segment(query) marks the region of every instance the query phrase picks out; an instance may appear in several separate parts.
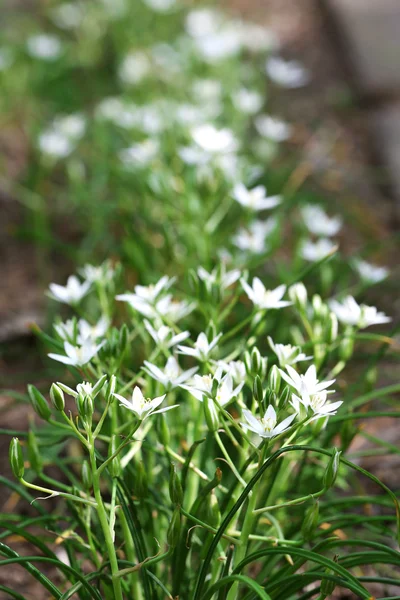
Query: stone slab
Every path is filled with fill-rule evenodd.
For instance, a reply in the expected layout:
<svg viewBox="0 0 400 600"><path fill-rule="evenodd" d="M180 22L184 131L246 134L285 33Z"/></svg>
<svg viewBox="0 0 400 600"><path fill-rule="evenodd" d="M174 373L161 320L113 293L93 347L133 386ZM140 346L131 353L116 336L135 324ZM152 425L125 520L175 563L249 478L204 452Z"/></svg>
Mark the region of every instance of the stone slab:
<svg viewBox="0 0 400 600"><path fill-rule="evenodd" d="M384 106L375 113L373 122L374 126L377 143L377 149L383 158L388 168L393 190L398 201L399 211L400 209L400 101L398 103Z"/></svg>
<svg viewBox="0 0 400 600"><path fill-rule="evenodd" d="M334 15L339 33L343 35L343 40L349 53L349 62L355 68L359 86L362 92L368 95L391 95L400 93L400 0L325 0L330 11Z"/></svg>

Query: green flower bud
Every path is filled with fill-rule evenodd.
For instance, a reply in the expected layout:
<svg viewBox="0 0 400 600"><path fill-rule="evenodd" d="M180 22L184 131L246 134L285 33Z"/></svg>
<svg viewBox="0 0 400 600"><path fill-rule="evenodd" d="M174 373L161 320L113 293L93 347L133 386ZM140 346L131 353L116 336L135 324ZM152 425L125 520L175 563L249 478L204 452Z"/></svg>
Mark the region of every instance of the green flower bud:
<svg viewBox="0 0 400 600"><path fill-rule="evenodd" d="M251 364L252 372L256 374L260 373L262 369L262 358L260 353L257 347L252 348L251 357Z"/></svg>
<svg viewBox="0 0 400 600"><path fill-rule="evenodd" d="M365 380L367 391L372 391L374 388L376 384L377 378L377 369L375 366L371 367L370 367L365 375L364 382Z"/></svg>
<svg viewBox="0 0 400 600"><path fill-rule="evenodd" d="M218 430L219 426L219 417L217 408L215 404L214 400L208 397L204 396L203 399L203 407L206 423L208 428L210 432L214 432Z"/></svg>
<svg viewBox="0 0 400 600"><path fill-rule="evenodd" d="M126 324L123 324L120 331L119 336L119 349L120 353L122 353L126 350L127 350L129 343L129 332Z"/></svg>
<svg viewBox="0 0 400 600"><path fill-rule="evenodd" d="M111 396L111 401L113 397L112 395L115 391L116 387L116 379L115 375L111 375L110 379L108 382L106 389L105 396L106 402L108 402Z"/></svg>
<svg viewBox="0 0 400 600"><path fill-rule="evenodd" d="M341 452L335 448L326 468L324 475L323 482L325 488L327 489L332 488L336 480L339 468L340 462L340 458Z"/></svg>
<svg viewBox="0 0 400 600"><path fill-rule="evenodd" d="M11 441L9 449L9 458L11 467L14 475L17 479L21 479L24 474L24 462L22 450L20 443L18 438L14 437Z"/></svg>
<svg viewBox="0 0 400 600"><path fill-rule="evenodd" d="M220 387L220 382L218 379L214 378L212 382L211 393L212 398L216 398L218 393L219 385Z"/></svg>
<svg viewBox="0 0 400 600"><path fill-rule="evenodd" d="M33 408L38 415L40 417L44 420L48 421L51 416L51 411L45 398L34 385L28 385L28 392L31 404Z"/></svg>
<svg viewBox="0 0 400 600"><path fill-rule="evenodd" d="M31 467L36 473L40 473L42 470L42 466L43 462L39 450L36 437L33 431L29 431L28 436L28 454L29 462Z"/></svg>
<svg viewBox="0 0 400 600"><path fill-rule="evenodd" d="M92 398L89 396L85 396L82 405L82 411L80 415L82 419L89 423L91 422L94 410L94 406Z"/></svg>
<svg viewBox="0 0 400 600"><path fill-rule="evenodd" d="M218 332L216 326L214 322L210 321L210 322L206 330L206 335L208 340L212 340L217 336Z"/></svg>
<svg viewBox="0 0 400 600"><path fill-rule="evenodd" d="M97 382L93 387L91 395L93 399L97 396L105 384L107 380L107 375L104 374Z"/></svg>
<svg viewBox="0 0 400 600"><path fill-rule="evenodd" d="M332 595L336 587L336 583L334 581L327 579L322 579L321 582L320 592L320 596L321 600L324 600ZM334 575L335 574L333 570L329 568L324 571L328 574ZM337 563L338 561L338 557L336 554L332 560Z"/></svg>
<svg viewBox="0 0 400 600"><path fill-rule="evenodd" d="M108 463L107 467L110 474L112 478L118 477L121 473L121 466L119 454ZM108 457L111 457L118 449L119 445L119 439L116 435L112 435L109 446Z"/></svg>
<svg viewBox="0 0 400 600"><path fill-rule="evenodd" d="M315 317L319 318L322 316L323 312L323 307L324 305L321 296L317 294L315 294L312 298L312 305Z"/></svg>
<svg viewBox="0 0 400 600"><path fill-rule="evenodd" d="M60 412L64 411L65 405L64 393L61 389L57 384L53 383L50 389L50 398L52 403L56 410L60 411Z"/></svg>
<svg viewBox="0 0 400 600"><path fill-rule="evenodd" d="M299 310L305 308L307 304L307 291L303 283L299 282L291 286L288 290L288 294L289 298L295 305Z"/></svg>
<svg viewBox="0 0 400 600"><path fill-rule="evenodd" d="M350 359L353 354L354 348L354 340L352 336L353 332L351 328L346 328L345 336L342 340L339 345L339 356L341 360L346 362Z"/></svg>
<svg viewBox="0 0 400 600"><path fill-rule="evenodd" d="M279 393L281 385L281 376L279 370L279 368L275 365L273 365L269 372L268 377L268 388L272 391L277 395L279 395Z"/></svg>
<svg viewBox="0 0 400 600"><path fill-rule="evenodd" d="M83 485L85 489L86 490L90 490L92 486L92 473L88 463L85 459L82 464L82 469L81 476Z"/></svg>
<svg viewBox="0 0 400 600"><path fill-rule="evenodd" d="M156 421L156 429L160 443L164 446L168 446L170 439L170 433L165 414L158 414Z"/></svg>
<svg viewBox="0 0 400 600"><path fill-rule="evenodd" d="M167 534L167 543L171 548L175 548L179 542L181 526L181 518L180 509L176 508L173 513L168 529Z"/></svg>
<svg viewBox="0 0 400 600"><path fill-rule="evenodd" d="M169 489L169 493L171 501L174 505L178 506L182 506L183 496L183 491L182 487L181 482L177 473L175 464L171 462L170 470Z"/></svg>
<svg viewBox="0 0 400 600"><path fill-rule="evenodd" d="M337 339L338 333L338 320L335 314L334 313L330 313L328 318L327 325L327 335L326 333L327 340L325 340L329 343L331 343Z"/></svg>
<svg viewBox="0 0 400 600"><path fill-rule="evenodd" d="M255 399L259 405L261 404L264 398L264 392L262 386L261 380L259 376L260 375L256 375L253 382L253 395Z"/></svg>
<svg viewBox="0 0 400 600"><path fill-rule="evenodd" d="M306 512L304 518L301 529L302 534L305 540L309 540L311 539L316 528L318 523L319 517L319 503L315 502Z"/></svg>

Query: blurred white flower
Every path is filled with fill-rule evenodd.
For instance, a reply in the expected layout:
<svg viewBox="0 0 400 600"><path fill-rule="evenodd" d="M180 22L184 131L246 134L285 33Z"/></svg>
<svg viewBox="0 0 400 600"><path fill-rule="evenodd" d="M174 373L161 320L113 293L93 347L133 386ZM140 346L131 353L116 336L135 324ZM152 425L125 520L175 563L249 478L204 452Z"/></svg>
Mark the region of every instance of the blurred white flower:
<svg viewBox="0 0 400 600"><path fill-rule="evenodd" d="M70 154L74 149L75 145L70 138L58 132L49 130L39 135L38 142L38 146L41 152L46 155L55 158L64 158Z"/></svg>
<svg viewBox="0 0 400 600"><path fill-rule="evenodd" d="M85 131L86 125L86 120L84 116L79 113L72 114L63 116L58 116L54 119L53 124L53 129L59 132L63 135L72 140L76 140L82 137Z"/></svg>
<svg viewBox="0 0 400 600"><path fill-rule="evenodd" d="M250 225L248 229L241 228L235 235L232 240L233 244L243 251L247 251L256 254L260 254L266 252L269 248L266 240L271 233L276 229L277 223L276 218L271 218L264 221L253 221Z"/></svg>
<svg viewBox="0 0 400 600"><path fill-rule="evenodd" d="M64 349L67 356L52 353L48 354L49 357L55 360L71 366L83 366L93 359L106 342L104 341L97 345L90 339L86 339L81 346L74 346L67 341L64 342Z"/></svg>
<svg viewBox="0 0 400 600"><path fill-rule="evenodd" d="M238 143L231 130L227 129L218 129L210 124L205 124L193 128L191 132L194 140L203 150L212 154L227 153L235 151L238 147Z"/></svg>
<svg viewBox="0 0 400 600"><path fill-rule="evenodd" d="M108 329L110 324L109 319L104 316L102 316L98 322L94 325L89 324L85 319L80 319L78 322L78 334L77 341L79 345L83 345L86 340L96 341L98 339L103 337L106 333Z"/></svg>
<svg viewBox="0 0 400 600"><path fill-rule="evenodd" d="M177 4L177 0L142 0L149 8L156 12L161 12L159 13L167 12Z"/></svg>
<svg viewBox="0 0 400 600"><path fill-rule="evenodd" d="M255 127L258 133L263 137L276 142L282 142L290 138L292 131L292 127L284 121L277 118L266 115L259 115L254 122Z"/></svg>
<svg viewBox="0 0 400 600"><path fill-rule="evenodd" d="M175 277L171 278L165 275L159 279L159 281L155 284L151 284L147 286L137 285L134 288L134 293L121 294L116 296L116 300L127 302L135 309L137 303L143 303L154 304L161 294L166 291L172 286L176 279Z"/></svg>
<svg viewBox="0 0 400 600"><path fill-rule="evenodd" d="M290 88L297 88L308 84L311 78L309 71L299 62L295 60L287 61L279 57L272 57L267 60L266 67L266 72L272 81L283 87Z"/></svg>
<svg viewBox="0 0 400 600"><path fill-rule="evenodd" d="M363 304L359 305L351 295L345 297L341 303L333 299L328 302L329 306L336 315L339 321L347 325L356 326L360 328L365 328L377 324L382 324L390 322L392 319L383 313L378 311L376 307L370 306Z"/></svg>
<svg viewBox="0 0 400 600"><path fill-rule="evenodd" d="M242 45L242 40L239 29L233 25L231 26L226 26L214 33L212 33L195 38L195 44L197 51L203 59L203 60L212 64L237 55L241 49Z"/></svg>
<svg viewBox="0 0 400 600"><path fill-rule="evenodd" d="M253 23L245 22L242 25L242 43L245 48L252 52L264 52L270 50L274 50L278 48L278 40L276 35L268 28Z"/></svg>
<svg viewBox="0 0 400 600"><path fill-rule="evenodd" d="M147 140L140 142L120 151L119 153L119 157L124 166L128 168L137 168L149 166L159 154L159 141L152 139L147 139Z"/></svg>
<svg viewBox="0 0 400 600"><path fill-rule="evenodd" d="M76 326L76 319L70 319L65 322L60 322L53 325L54 329L59 337L64 340L74 341Z"/></svg>
<svg viewBox="0 0 400 600"><path fill-rule="evenodd" d="M185 355L192 356L203 362L205 362L209 357L213 349L217 346L218 342L222 335L222 333L218 334L214 339L209 342L206 334L202 332L199 335L195 343L193 348L185 346L178 346L178 352Z"/></svg>
<svg viewBox="0 0 400 600"><path fill-rule="evenodd" d="M144 371L154 379L162 384L168 391L183 384L195 374L199 367L195 367L185 371L182 371L175 357L171 356L168 359L164 369L161 369L155 365L147 361L144 361Z"/></svg>
<svg viewBox="0 0 400 600"><path fill-rule="evenodd" d="M241 274L240 270L236 269L230 271L226 271L225 266L221 265L220 271L218 268L214 268L211 273L207 271L201 266L197 269L197 273L200 279L209 283L210 284L214 284L219 283L222 290L228 288L240 278Z"/></svg>
<svg viewBox="0 0 400 600"><path fill-rule="evenodd" d="M47 34L40 34L29 37L26 43L27 51L32 57L48 61L53 61L60 57L62 50L62 46L60 40L55 36Z"/></svg>
<svg viewBox="0 0 400 600"><path fill-rule="evenodd" d="M103 8L109 17L116 20L122 18L126 14L128 7L127 0L100 0L101 5L102 4Z"/></svg>
<svg viewBox="0 0 400 600"><path fill-rule="evenodd" d="M152 70L152 64L147 54L142 51L134 51L126 55L118 69L118 75L121 81L126 84L138 84L150 74Z"/></svg>
<svg viewBox="0 0 400 600"><path fill-rule="evenodd" d="M198 79L193 82L192 87L192 91L194 99L198 102L202 104L206 102L214 104L220 101L223 91L222 83L218 80L212 79ZM204 109L208 107L203 106Z"/></svg>
<svg viewBox="0 0 400 600"><path fill-rule="evenodd" d="M243 380L234 389L232 375L229 373L222 377L222 368L219 366L214 375L209 374L203 376L195 375L193 379L189 384L180 386L187 390L198 400L203 401L203 396L212 397L214 387L215 399L221 407L225 407L237 397L241 390L244 384ZM214 382L218 382L215 386Z"/></svg>
<svg viewBox="0 0 400 600"><path fill-rule="evenodd" d="M242 183L237 183L233 190L233 198L243 206L255 211L260 211L273 208L281 203L281 196L277 195L271 196L267 196L267 191L265 187L261 185L257 186L251 190L246 188Z"/></svg>
<svg viewBox="0 0 400 600"><path fill-rule="evenodd" d="M340 230L342 226L342 219L338 217L329 217L321 207L317 205L307 205L301 208L301 213L306 226L310 233L318 236L329 237L335 236Z"/></svg>
<svg viewBox="0 0 400 600"><path fill-rule="evenodd" d="M355 268L362 279L366 282L372 284L378 283L382 281L387 278L389 274L389 270L384 267L374 265L365 261L356 259L353 262Z"/></svg>
<svg viewBox="0 0 400 600"><path fill-rule="evenodd" d="M211 35L217 32L222 23L222 16L218 11L211 8L201 8L199 9L195 9L189 12L186 18L185 24L185 28L187 32L191 37L198 38Z"/></svg>
<svg viewBox="0 0 400 600"><path fill-rule="evenodd" d="M242 88L232 94L232 98L233 104L237 110L243 113L248 114L254 114L258 112L262 107L264 102L264 97L259 92L245 88Z"/></svg>
<svg viewBox="0 0 400 600"><path fill-rule="evenodd" d="M66 304L78 304L88 292L91 286L91 283L87 281L81 282L79 280L74 274L68 277L66 287L52 282L49 286L50 294L53 299Z"/></svg>
<svg viewBox="0 0 400 600"><path fill-rule="evenodd" d="M53 21L59 28L67 30L74 29L78 27L81 23L84 17L83 7L78 3L69 2L65 2L51 9L51 17Z"/></svg>
<svg viewBox="0 0 400 600"><path fill-rule="evenodd" d="M280 422L282 423L277 424L277 417L276 412L272 405L269 405L263 417L256 417L248 410L244 408L243 413L247 423L240 423L245 430L249 430L263 438L272 438L282 433L288 429L295 418L296 414L291 415Z"/></svg>
<svg viewBox="0 0 400 600"><path fill-rule="evenodd" d="M146 329L153 339L157 345L164 349L168 349L178 344L186 339L190 336L190 331L185 331L181 332L175 335L173 331L170 327L163 325L156 330L145 318L144 323Z"/></svg>
<svg viewBox="0 0 400 600"><path fill-rule="evenodd" d="M113 279L115 272L111 265L109 261L105 261L102 265L95 266L88 264L84 265L80 271L80 273L85 280L91 283L104 283Z"/></svg>
<svg viewBox="0 0 400 600"><path fill-rule="evenodd" d="M155 410L165 399L166 395L160 396L153 399L145 398L139 387L135 386L132 395L131 400L127 400L122 396L116 393L112 395L119 400L121 406L125 407L136 415L139 420L143 420L151 415L165 412L179 406L176 405L157 410Z"/></svg>
<svg viewBox="0 0 400 600"><path fill-rule="evenodd" d="M309 360L313 358L312 356L307 356L302 352L300 347L289 345L291 344L275 344L270 336L268 337L268 341L271 348L276 355L278 359L279 364L282 368L288 365L292 365L301 361Z"/></svg>
<svg viewBox="0 0 400 600"><path fill-rule="evenodd" d="M289 301L281 301L286 291L286 287L284 284L279 286L273 290L267 290L259 278L255 277L252 282L252 286L249 286L242 278L241 283L244 290L256 308L263 310L264 309L279 309L293 304Z"/></svg>
<svg viewBox="0 0 400 600"><path fill-rule="evenodd" d="M305 242L301 248L301 256L306 260L313 262L321 260L330 254L337 250L337 245L329 239L323 238L319 238L315 243L310 240Z"/></svg>

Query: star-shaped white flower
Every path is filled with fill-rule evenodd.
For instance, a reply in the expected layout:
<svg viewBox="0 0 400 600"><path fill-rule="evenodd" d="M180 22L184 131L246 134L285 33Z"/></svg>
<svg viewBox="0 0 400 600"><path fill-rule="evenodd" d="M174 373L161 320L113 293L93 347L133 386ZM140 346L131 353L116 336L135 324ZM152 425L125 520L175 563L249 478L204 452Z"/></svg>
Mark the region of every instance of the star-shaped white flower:
<svg viewBox="0 0 400 600"><path fill-rule="evenodd" d="M283 87L289 88L297 88L306 85L310 80L310 73L301 63L295 60L287 61L279 57L270 57L266 64L266 71L272 81Z"/></svg>
<svg viewBox="0 0 400 600"><path fill-rule="evenodd" d="M64 343L64 349L67 356L51 353L47 355L51 358L68 365L77 366L82 366L90 362L106 342L104 341L97 345L95 343L92 339L88 338L83 343L81 346L75 346L66 341Z"/></svg>
<svg viewBox="0 0 400 600"><path fill-rule="evenodd" d="M378 283L382 281L387 278L389 274L389 270L387 268L374 265L362 260L355 260L354 265L360 276L365 282L372 284Z"/></svg>
<svg viewBox="0 0 400 600"><path fill-rule="evenodd" d="M190 336L190 331L184 331L180 333L175 335L172 329L168 326L162 325L156 330L148 320L144 320L144 324L146 329L153 339L158 346L168 349L178 344L186 339Z"/></svg>
<svg viewBox="0 0 400 600"><path fill-rule="evenodd" d="M90 325L86 320L82 319L78 320L78 335L77 340L78 344L84 344L85 340L90 339L94 341L104 336L109 328L109 320L103 315L98 322L94 325Z"/></svg>
<svg viewBox="0 0 400 600"><path fill-rule="evenodd" d="M317 205L306 205L301 210L303 219L308 230L314 235L326 237L331 237L338 234L342 226L342 219L338 217L329 217L321 207Z"/></svg>
<svg viewBox="0 0 400 600"><path fill-rule="evenodd" d="M121 395L114 393L113 396L119 400L121 406L123 406L135 414L139 420L145 420L149 415L165 412L179 406L176 405L157 410L158 406L164 401L166 394L152 399L146 399L138 386L135 386L132 395L131 400L127 400Z"/></svg>
<svg viewBox="0 0 400 600"><path fill-rule="evenodd" d="M164 369L161 369L155 365L147 361L144 361L144 369L146 373L159 382L168 390L172 389L184 383L194 375L198 369L198 366L185 371L182 371L175 357L171 356L168 359Z"/></svg>
<svg viewBox="0 0 400 600"><path fill-rule="evenodd" d="M230 271L226 271L225 267L223 264L219 272L218 268L214 268L212 272L208 272L204 268L200 266L197 270L198 277L202 280L211 284L215 284L219 283L223 290L228 288L240 278L241 273L238 269L234 269Z"/></svg>
<svg viewBox="0 0 400 600"><path fill-rule="evenodd" d="M229 373L222 377L223 368L220 365L214 375L211 374L200 376L196 374L190 384L181 386L183 388L187 390L198 400L203 401L203 396L213 398L213 387L217 388L214 391L216 400L220 406L225 407L238 396L244 384L244 381L234 388L231 374ZM218 382L216 387L213 382Z"/></svg>
<svg viewBox="0 0 400 600"><path fill-rule="evenodd" d="M286 289L286 285L281 285L273 290L267 290L259 278L255 277L253 280L252 286L249 286L242 278L241 282L244 289L249 298L258 309L277 309L291 305L292 303L288 301L282 301L282 297L284 296Z"/></svg>
<svg viewBox="0 0 400 600"><path fill-rule="evenodd" d="M230 129L216 129L212 124L203 124L192 129L192 136L197 145L209 154L214 154L234 152L238 148L238 143Z"/></svg>
<svg viewBox="0 0 400 600"><path fill-rule="evenodd" d="M320 238L315 243L309 240L304 243L301 249L301 256L306 260L311 262L315 262L321 260L329 255L334 253L338 247L335 243L328 239L324 238Z"/></svg>
<svg viewBox="0 0 400 600"><path fill-rule="evenodd" d="M321 392L308 396L304 396L301 398L294 394L293 393L291 403L298 414L301 403L307 410L310 409L314 415L311 420L314 420L319 418L331 416L336 414L337 410L343 403L343 401L339 401L331 403L327 401L327 391L321 391Z"/></svg>
<svg viewBox="0 0 400 600"><path fill-rule="evenodd" d="M322 381L318 381L315 365L311 365L307 370L305 374L298 374L293 367L287 365L286 367L287 373L281 369L279 370L282 377L299 395L303 402L310 404L312 397L323 392L333 384L336 380ZM329 394L333 392L333 390L329 390Z"/></svg>
<svg viewBox="0 0 400 600"><path fill-rule="evenodd" d="M259 254L267 251L269 248L267 241L268 236L277 228L277 220L273 217L263 221L253 221L250 225L248 229L240 228L233 238L233 243L241 250Z"/></svg>
<svg viewBox="0 0 400 600"><path fill-rule="evenodd" d="M307 356L301 352L301 347L293 346L289 344L275 344L270 336L268 337L268 341L271 348L276 355L279 363L282 368L288 365L292 365L301 361L310 360L313 356Z"/></svg>
<svg viewBox="0 0 400 600"><path fill-rule="evenodd" d="M266 138L275 142L282 142L286 140L291 136L292 130L291 126L282 120L268 115L259 115L254 122L255 127L257 131L262 137Z"/></svg>
<svg viewBox="0 0 400 600"><path fill-rule="evenodd" d="M260 211L273 208L281 203L281 196L277 195L271 196L267 196L267 191L265 187L261 185L257 186L251 190L246 188L241 182L235 185L233 192L233 198L244 207L254 211Z"/></svg>
<svg viewBox="0 0 400 600"><path fill-rule="evenodd" d="M240 423L243 428L251 431L263 438L272 438L282 433L288 429L295 418L296 414L291 415L280 422L282 423L277 424L277 417L276 412L272 405L269 405L263 417L256 417L248 410L244 408L243 413L247 423Z"/></svg>
<svg viewBox="0 0 400 600"><path fill-rule="evenodd" d="M211 351L215 348L218 342L222 335L222 333L218 334L214 339L209 342L206 334L202 332L199 335L195 343L193 348L185 346L178 346L178 352L185 355L192 356L203 362L207 360L210 355Z"/></svg>
<svg viewBox="0 0 400 600"><path fill-rule="evenodd" d="M53 299L66 304L78 304L88 292L91 286L91 282L85 281L81 283L75 275L72 275L68 278L66 286L62 286L53 282L49 285L50 295Z"/></svg>
<svg viewBox="0 0 400 600"><path fill-rule="evenodd" d="M356 326L360 328L365 328L377 324L382 324L390 322L392 319L383 313L378 311L376 307L361 304L360 306L352 296L347 296L341 303L336 300L332 299L329 303L330 308L336 315L339 321L347 325Z"/></svg>

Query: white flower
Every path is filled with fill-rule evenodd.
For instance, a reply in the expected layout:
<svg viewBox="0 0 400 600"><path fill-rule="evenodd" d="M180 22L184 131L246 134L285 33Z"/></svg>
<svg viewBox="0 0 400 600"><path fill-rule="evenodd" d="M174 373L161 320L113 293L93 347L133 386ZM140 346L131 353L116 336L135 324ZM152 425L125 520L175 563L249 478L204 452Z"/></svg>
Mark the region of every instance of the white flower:
<svg viewBox="0 0 400 600"><path fill-rule="evenodd" d="M296 414L291 415L283 420L280 424L277 425L277 417L276 412L272 405L269 405L263 417L256 417L248 410L244 408L243 413L247 423L240 423L243 428L248 429L263 438L272 438L282 433L288 429L295 418Z"/></svg>
<svg viewBox="0 0 400 600"><path fill-rule="evenodd" d="M61 322L53 325L54 329L59 337L64 340L73 341L75 336L76 330L76 319L70 319L65 322Z"/></svg>
<svg viewBox="0 0 400 600"><path fill-rule="evenodd" d="M55 158L64 158L70 154L74 150L74 145L68 137L56 131L47 131L39 135L38 142L38 146L42 153Z"/></svg>
<svg viewBox="0 0 400 600"><path fill-rule="evenodd" d="M228 25L218 31L205 36L200 36L195 39L195 45L198 52L205 61L212 64L236 55L240 50L242 46L242 41L240 31L233 25Z"/></svg>
<svg viewBox="0 0 400 600"><path fill-rule="evenodd" d="M144 371L154 379L160 382L163 386L169 390L179 386L184 383L194 375L199 367L195 367L182 372L182 371L175 357L171 356L168 359L164 369L161 369L155 365L147 361L144 361Z"/></svg>
<svg viewBox="0 0 400 600"><path fill-rule="evenodd" d="M341 228L342 224L342 220L338 217L334 217L330 218L320 206L314 205L307 205L302 208L301 211L303 219L308 230L312 233L318 236L322 236L331 237L337 235Z"/></svg>
<svg viewBox="0 0 400 600"><path fill-rule="evenodd" d="M255 254L260 254L266 252L268 249L268 245L266 242L266 238L273 232L277 225L277 222L275 218L271 218L264 221L253 221L250 225L248 230L243 228L239 229L231 241L241 250L244 251L248 251Z"/></svg>
<svg viewBox="0 0 400 600"><path fill-rule="evenodd" d="M329 303L330 308L336 315L339 321L347 325L356 326L360 328L365 328L377 324L382 324L390 322L392 319L384 314L383 312L379 312L376 307L365 305L363 304L359 305L353 297L349 295L340 303L336 300L332 299Z"/></svg>
<svg viewBox="0 0 400 600"><path fill-rule="evenodd" d="M227 362L222 360L218 360L216 364L223 369L226 373L229 373L235 382L244 382L246 378L246 370L244 362L239 360L237 361L233 361Z"/></svg>
<svg viewBox="0 0 400 600"><path fill-rule="evenodd" d="M64 342L64 349L67 356L50 353L48 356L53 359L62 363L75 366L82 366L90 362L106 342L104 341L98 345L90 339L86 339L80 347L74 346L67 341Z"/></svg>
<svg viewBox="0 0 400 600"><path fill-rule="evenodd" d="M128 168L137 167L145 167L150 165L158 155L159 151L159 141L152 139L147 139L120 151L119 153L119 157L124 166Z"/></svg>
<svg viewBox="0 0 400 600"><path fill-rule="evenodd" d="M389 274L389 270L387 268L374 265L362 260L355 260L353 263L361 278L366 282L373 284L378 283L382 281L387 278Z"/></svg>
<svg viewBox="0 0 400 600"><path fill-rule="evenodd" d="M258 309L277 309L291 305L292 303L288 301L282 301L282 297L284 296L286 289L286 285L281 285L273 290L267 290L259 278L255 277L253 280L252 286L249 286L242 278L241 282L244 289L249 298Z"/></svg>
<svg viewBox="0 0 400 600"><path fill-rule="evenodd" d="M196 302L178 301L172 299L171 295L167 295L167 296L163 298L157 303L156 308L159 315L164 315L170 320L174 322L184 318L194 310L196 306Z"/></svg>
<svg viewBox="0 0 400 600"><path fill-rule="evenodd" d="M153 308L159 298L160 294L168 290L175 281L175 278L170 278L167 276L163 276L156 284L152 284L148 286L136 285L134 289L134 293L121 294L116 296L116 300L129 303L131 307L147 316L155 316L155 312ZM168 295L166 298L170 298Z"/></svg>
<svg viewBox="0 0 400 600"><path fill-rule="evenodd" d="M206 334L202 332L199 335L195 343L193 348L185 346L178 346L178 350L180 354L182 354L194 357L201 361L205 362L208 358L211 352L216 346L218 342L222 335L222 333L218 334L214 339L209 342Z"/></svg>
<svg viewBox="0 0 400 600"><path fill-rule="evenodd" d="M293 303L297 304L303 308L307 305L308 295L307 290L305 286L301 281L290 286L288 290L288 294L290 299Z"/></svg>
<svg viewBox="0 0 400 600"><path fill-rule="evenodd" d="M210 273L200 266L197 270L198 277L202 280L212 285L218 283L223 291L228 288L240 278L241 272L237 269L226 271L223 264L220 271L215 267L211 273Z"/></svg>
<svg viewBox="0 0 400 600"><path fill-rule="evenodd" d="M82 319L78 320L78 335L77 340L78 344L84 344L87 339L94 341L104 336L109 328L109 320L103 315L98 322L94 325L90 325L86 320Z"/></svg>
<svg viewBox="0 0 400 600"><path fill-rule="evenodd" d="M91 395L93 391L93 385L89 382L82 382L76 386L76 391L77 389L78 394L85 395Z"/></svg>
<svg viewBox="0 0 400 600"><path fill-rule="evenodd" d="M215 394L215 398L220 406L225 407L238 396L244 384L243 380L234 389L233 384L233 379L230 373L228 373L222 378L222 367L219 366L213 377L211 374L202 376L196 375L194 377L191 384L180 386L187 390L198 400L203 401L203 396L205 395L211 398L212 396L215 380L217 383Z"/></svg>
<svg viewBox="0 0 400 600"><path fill-rule="evenodd" d="M266 71L272 81L283 87L290 88L296 88L301 87L309 83L311 77L309 71L299 62L294 60L290 61L285 61L284 59L277 57L272 57L267 60L266 67Z"/></svg>
<svg viewBox="0 0 400 600"><path fill-rule="evenodd" d="M163 401L167 395L160 396L153 399L145 399L139 387L135 386L133 391L131 400L127 400L121 395L115 393L112 395L119 400L121 406L123 406L134 413L139 420L144 420L150 415L164 412L176 407L176 405L158 410L155 410Z"/></svg>
<svg viewBox="0 0 400 600"><path fill-rule="evenodd" d="M71 115L60 116L56 117L53 122L53 130L63 135L72 140L76 140L82 137L85 131L86 125L86 120L84 116L80 113L70 114Z"/></svg>
<svg viewBox="0 0 400 600"><path fill-rule="evenodd" d="M135 51L126 55L119 67L118 71L118 75L121 81L126 84L138 84L143 80L151 73L152 67L151 61L146 53L142 51Z"/></svg>
<svg viewBox="0 0 400 600"><path fill-rule="evenodd" d="M242 43L244 47L253 52L261 52L278 48L278 41L276 35L268 28L252 23L242 23Z"/></svg>
<svg viewBox="0 0 400 600"><path fill-rule="evenodd" d="M71 275L68 279L65 287L55 283L51 283L49 286L50 294L53 299L66 304L76 304L80 302L83 297L87 294L91 286L91 283L87 281L81 283L75 275Z"/></svg>
<svg viewBox="0 0 400 600"><path fill-rule="evenodd" d="M291 403L297 412L299 412L300 402L306 409L310 408L314 414L314 417L310 420L314 420L318 418L330 416L336 414L337 410L344 402L340 401L331 403L327 402L327 391L322 391L310 396L305 396L301 398L293 394Z"/></svg>
<svg viewBox="0 0 400 600"><path fill-rule="evenodd" d="M190 336L190 331L184 331L176 335L170 327L163 325L156 330L153 327L147 320L144 320L144 324L146 329L149 333L158 346L168 349L178 344L186 339Z"/></svg>
<svg viewBox="0 0 400 600"><path fill-rule="evenodd" d="M264 186L260 185L250 190L245 187L242 183L239 183L234 187L233 194L234 199L243 206L255 211L260 211L273 208L281 203L281 198L279 195L271 196L267 196L267 191Z"/></svg>
<svg viewBox="0 0 400 600"><path fill-rule="evenodd" d="M212 154L226 153L235 151L238 147L238 143L230 129L216 129L212 124L205 124L195 127L192 131L192 136L197 145L205 151Z"/></svg>
<svg viewBox="0 0 400 600"><path fill-rule="evenodd" d="M299 395L303 402L310 403L312 397L326 390L335 382L335 380L323 381L319 381L317 377L315 365L311 365L307 370L305 374L303 375L298 374L293 367L286 365L287 373L281 369L279 370L282 377ZM332 393L334 391L330 389L328 393Z"/></svg>
<svg viewBox="0 0 400 600"><path fill-rule="evenodd" d="M61 55L62 49L60 40L56 36L45 34L40 34L29 37L26 44L28 52L32 57L50 61L57 59Z"/></svg>
<svg viewBox="0 0 400 600"><path fill-rule="evenodd" d="M88 264L84 265L80 271L81 275L85 278L85 280L91 283L103 283L112 280L115 272L108 261L106 261L101 265L95 266Z"/></svg>
<svg viewBox="0 0 400 600"><path fill-rule="evenodd" d="M329 239L323 238L319 238L315 243L310 240L305 242L301 249L301 255L304 259L309 261L314 262L321 260L329 255L334 253L337 249L337 245Z"/></svg>
<svg viewBox="0 0 400 600"><path fill-rule="evenodd" d="M263 105L264 101L264 97L259 92L245 88L241 88L236 92L232 95L232 100L234 105L237 110L243 113L248 114L254 114L258 112Z"/></svg>
<svg viewBox="0 0 400 600"><path fill-rule="evenodd" d="M271 348L276 355L280 366L284 367L288 365L292 365L301 361L310 360L313 356L307 356L301 352L301 348L287 344L275 344L270 336L268 337L268 341Z"/></svg>
<svg viewBox="0 0 400 600"><path fill-rule="evenodd" d="M225 407L233 400L237 397L241 390L244 385L244 381L239 383L235 389L233 386L233 379L229 371L222 379L217 389L216 396L216 400L220 406Z"/></svg>
<svg viewBox="0 0 400 600"><path fill-rule="evenodd" d="M209 110L209 106L204 106L204 102L213 107L218 106L223 92L222 84L219 80L211 79L196 79L192 85L192 91L194 100L198 103L202 103L203 109Z"/></svg>
<svg viewBox="0 0 400 600"><path fill-rule="evenodd" d="M78 3L66 2L55 7L51 11L51 17L54 22L59 28L68 30L77 28L81 23L83 19L84 15L82 7Z"/></svg>
<svg viewBox="0 0 400 600"><path fill-rule="evenodd" d="M282 142L286 140L291 137L292 131L292 127L284 121L277 118L266 115L259 115L254 121L255 128L259 134L263 137L276 142Z"/></svg>
<svg viewBox="0 0 400 600"><path fill-rule="evenodd" d="M216 10L209 8L201 8L190 11L186 18L185 27L188 34L192 37L196 38L210 35L217 32L222 22L221 14Z"/></svg>

